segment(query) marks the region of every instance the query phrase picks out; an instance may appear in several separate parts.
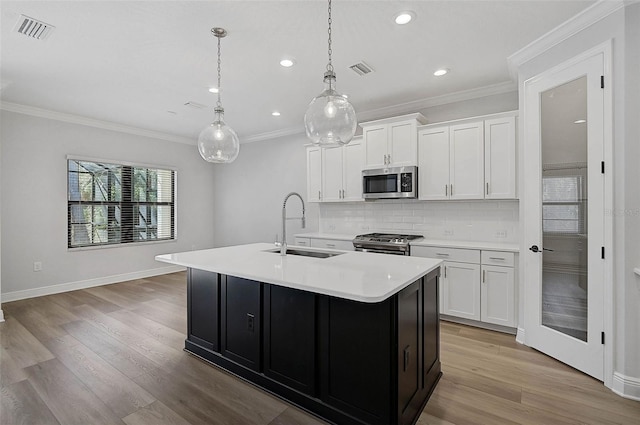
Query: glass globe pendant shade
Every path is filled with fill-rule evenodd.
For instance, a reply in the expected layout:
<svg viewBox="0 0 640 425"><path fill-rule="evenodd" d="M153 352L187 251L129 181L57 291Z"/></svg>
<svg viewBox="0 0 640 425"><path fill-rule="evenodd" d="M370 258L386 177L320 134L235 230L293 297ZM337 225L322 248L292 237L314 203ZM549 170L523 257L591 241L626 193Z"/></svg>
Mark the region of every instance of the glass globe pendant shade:
<svg viewBox="0 0 640 425"><path fill-rule="evenodd" d="M311 142L316 145L337 145L348 144L352 139L355 133L357 125L357 120L354 108L346 98L334 90L335 79L335 75L332 71L328 71L325 75L324 80L326 85L325 90L313 99L308 107L304 118L306 133Z"/></svg>
<svg viewBox="0 0 640 425"><path fill-rule="evenodd" d="M238 157L240 144L239 139L235 131L224 122L223 118L224 108L215 108L215 118L212 124L203 129L198 138L198 149L200 154L205 161L216 163L231 163Z"/></svg>

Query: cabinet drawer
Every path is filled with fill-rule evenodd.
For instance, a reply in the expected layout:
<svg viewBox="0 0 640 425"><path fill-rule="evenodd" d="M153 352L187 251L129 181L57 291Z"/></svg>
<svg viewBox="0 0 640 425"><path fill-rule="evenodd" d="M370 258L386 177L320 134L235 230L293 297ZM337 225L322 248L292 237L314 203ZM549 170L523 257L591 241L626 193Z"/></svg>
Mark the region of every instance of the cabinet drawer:
<svg viewBox="0 0 640 425"><path fill-rule="evenodd" d="M311 238L310 243L311 243L310 247L319 248L333 249L353 251L354 249L352 241L348 240L319 239Z"/></svg>
<svg viewBox="0 0 640 425"><path fill-rule="evenodd" d="M480 264L480 250L470 249L451 248L439 247L412 246L411 251L412 255L422 257L440 259L448 261L473 263Z"/></svg>
<svg viewBox="0 0 640 425"><path fill-rule="evenodd" d="M311 246L310 243L310 238L302 237L295 237L295 245L300 246Z"/></svg>
<svg viewBox="0 0 640 425"><path fill-rule="evenodd" d="M487 265L492 265L505 266L514 267L514 260L515 256L513 252L491 251L487 251L483 250L481 254L481 260L482 264Z"/></svg>

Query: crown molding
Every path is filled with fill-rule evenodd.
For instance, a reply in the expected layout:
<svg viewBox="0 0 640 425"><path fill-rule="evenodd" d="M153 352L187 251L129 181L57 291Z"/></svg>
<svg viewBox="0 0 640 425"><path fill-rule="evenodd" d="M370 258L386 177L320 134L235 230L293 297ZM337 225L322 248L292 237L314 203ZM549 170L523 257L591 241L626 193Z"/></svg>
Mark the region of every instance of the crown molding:
<svg viewBox="0 0 640 425"><path fill-rule="evenodd" d="M0 109L12 112L44 118L97 128L109 130L140 136L158 139L173 142L185 144L195 145L195 141L187 138L155 131L143 129L102 120L71 114L59 112L11 102L0 101Z"/></svg>
<svg viewBox="0 0 640 425"><path fill-rule="evenodd" d="M413 101L358 113L358 122L364 122L382 118L399 116L431 107L468 100L517 91L517 85L511 81L491 85ZM0 109L13 112L98 128L185 144L195 145L195 140L155 131L142 129L106 121L65 113L58 112L21 104L0 101ZM241 144L268 140L306 133L303 126L298 126L241 137Z"/></svg>
<svg viewBox="0 0 640 425"><path fill-rule="evenodd" d="M518 68L523 64L527 62L599 21L625 6L624 0L600 0L594 4L522 48L508 57L507 62L510 76L514 81L518 81Z"/></svg>
<svg viewBox="0 0 640 425"><path fill-rule="evenodd" d="M504 82L472 89L460 91L443 95L426 98L395 105L367 111L358 114L359 121L370 121L379 118L396 116L418 111L431 107L479 98L513 92L517 91L517 86L515 82L511 81Z"/></svg>

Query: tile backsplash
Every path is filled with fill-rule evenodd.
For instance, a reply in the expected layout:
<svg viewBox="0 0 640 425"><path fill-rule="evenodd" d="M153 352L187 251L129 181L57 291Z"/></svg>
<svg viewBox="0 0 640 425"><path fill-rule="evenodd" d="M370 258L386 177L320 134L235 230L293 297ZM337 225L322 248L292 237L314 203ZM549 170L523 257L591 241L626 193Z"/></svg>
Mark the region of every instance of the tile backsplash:
<svg viewBox="0 0 640 425"><path fill-rule="evenodd" d="M372 202L332 203L319 203L319 231L323 233L358 234L371 232L418 233L428 238L435 239L515 243L519 242L519 200L493 201L423 201L381 200Z"/></svg>

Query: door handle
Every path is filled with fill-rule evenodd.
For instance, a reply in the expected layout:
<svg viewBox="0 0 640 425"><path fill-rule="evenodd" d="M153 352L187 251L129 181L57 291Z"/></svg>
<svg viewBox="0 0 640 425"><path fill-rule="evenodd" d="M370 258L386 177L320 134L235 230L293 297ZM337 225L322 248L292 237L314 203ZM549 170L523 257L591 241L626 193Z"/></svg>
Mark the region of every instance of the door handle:
<svg viewBox="0 0 640 425"><path fill-rule="evenodd" d="M535 253L541 252L544 251L552 252L555 250L543 248L541 250L537 245L533 245L528 249Z"/></svg>

